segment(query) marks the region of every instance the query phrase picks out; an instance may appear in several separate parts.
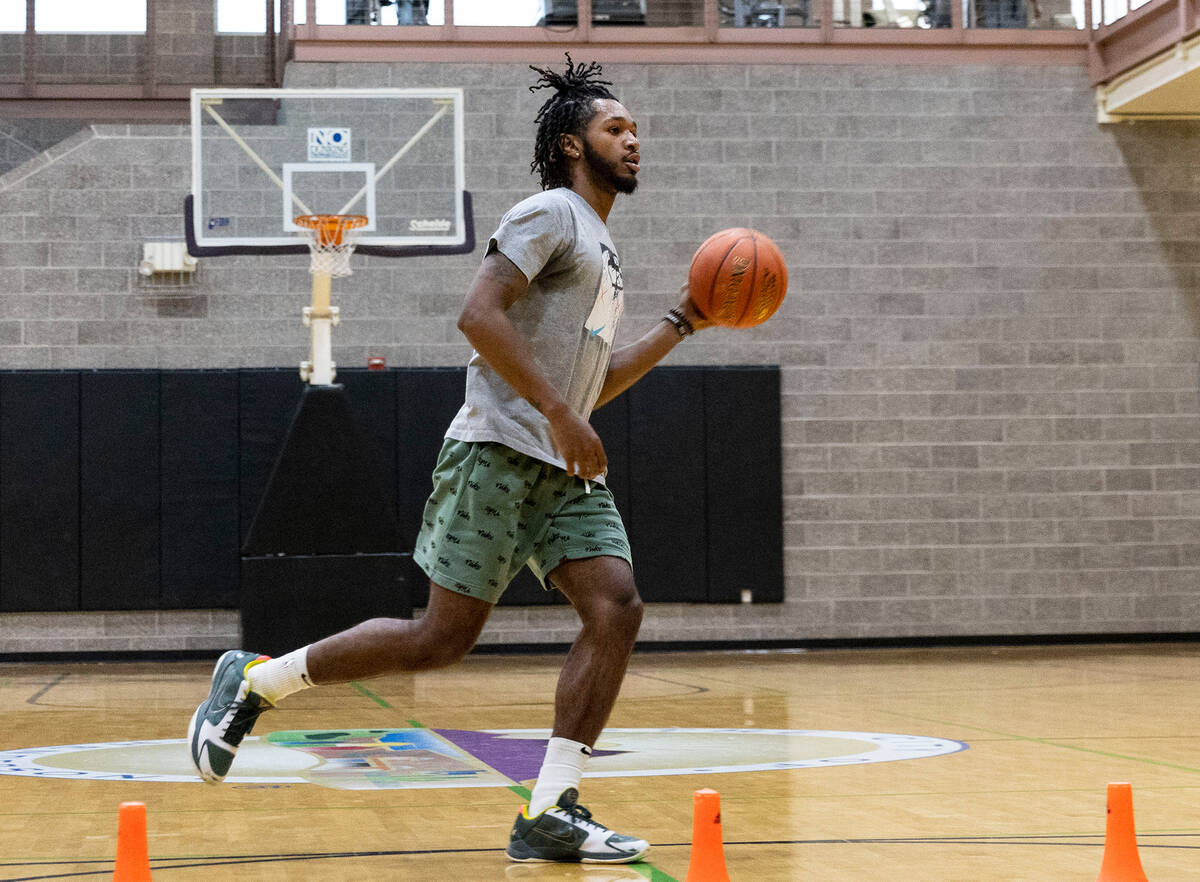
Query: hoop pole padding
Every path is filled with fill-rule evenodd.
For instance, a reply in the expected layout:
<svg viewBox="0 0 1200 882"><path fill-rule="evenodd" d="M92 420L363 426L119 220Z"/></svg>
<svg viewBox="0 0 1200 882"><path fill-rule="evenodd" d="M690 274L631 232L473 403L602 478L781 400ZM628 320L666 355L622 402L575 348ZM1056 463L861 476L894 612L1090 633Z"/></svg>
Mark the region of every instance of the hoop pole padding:
<svg viewBox="0 0 1200 882"><path fill-rule="evenodd" d="M308 382L312 385L331 385L334 380L334 369L332 357L332 322L329 316L321 318L313 317L311 321L312 342L311 361L311 370Z"/></svg>
<svg viewBox="0 0 1200 882"><path fill-rule="evenodd" d="M333 384L331 291L331 277L328 273L318 272L312 274L312 304L309 320L311 336L311 344L310 355L311 367L308 379L309 385L329 385Z"/></svg>
<svg viewBox="0 0 1200 882"><path fill-rule="evenodd" d="M207 113L211 116L233 141L238 144L254 163L264 171L280 189L284 190L284 182L215 110L207 103L202 105ZM314 213L293 193L292 200L301 210L302 214L309 215Z"/></svg>
<svg viewBox="0 0 1200 882"><path fill-rule="evenodd" d="M312 274L312 310L311 314L313 318L328 318L330 314L331 290L331 277L328 273L317 272Z"/></svg>
<svg viewBox="0 0 1200 882"><path fill-rule="evenodd" d="M450 104L443 104L428 122L424 124L376 174L374 182L378 182L432 127L450 110ZM346 205L337 214L345 214L368 192L365 184Z"/></svg>

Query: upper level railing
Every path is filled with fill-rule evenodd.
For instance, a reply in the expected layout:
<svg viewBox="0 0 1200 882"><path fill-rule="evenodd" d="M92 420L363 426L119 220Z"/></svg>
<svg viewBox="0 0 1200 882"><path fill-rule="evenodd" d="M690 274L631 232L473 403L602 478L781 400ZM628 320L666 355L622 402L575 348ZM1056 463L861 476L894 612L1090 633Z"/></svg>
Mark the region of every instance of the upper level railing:
<svg viewBox="0 0 1200 882"><path fill-rule="evenodd" d="M344 0L337 2L299 0L298 21L314 21L318 26L364 24L405 27L535 27L573 31L610 28L791 29L820 29L826 23L835 28L892 28L920 30L960 27L998 28L1077 29L1084 28L1084 0L835 0L831 4L816 0Z"/></svg>
<svg viewBox="0 0 1200 882"><path fill-rule="evenodd" d="M584 44L599 58L669 62L757 62L962 63L1012 60L1036 63L1089 63L1095 83L1115 73L1110 47L1117 32L1174 17L1174 35L1194 24L1195 0L448 0L211 0L185 3L174 0L109 0L4 0L0 5L0 98L181 98L194 85L279 85L286 61L387 61L391 60L486 61L527 57L531 48L546 49ZM115 9L129 4L143 15L130 26L108 30ZM85 13L103 9L102 26L89 25Z"/></svg>
<svg viewBox="0 0 1200 882"><path fill-rule="evenodd" d="M1127 0L1097 0L1103 4L1096 17L1096 25L1089 33L1089 70L1093 84L1108 83L1150 59L1173 49L1180 55L1190 54L1187 43L1200 32L1197 22L1199 0Z"/></svg>

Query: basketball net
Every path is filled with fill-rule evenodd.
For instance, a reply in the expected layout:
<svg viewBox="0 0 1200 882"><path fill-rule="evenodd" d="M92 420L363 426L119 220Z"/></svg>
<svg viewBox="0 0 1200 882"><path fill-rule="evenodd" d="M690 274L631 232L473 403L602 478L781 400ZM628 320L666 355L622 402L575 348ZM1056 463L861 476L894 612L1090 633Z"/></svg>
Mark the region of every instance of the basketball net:
<svg viewBox="0 0 1200 882"><path fill-rule="evenodd" d="M361 215L303 215L295 218L295 223L302 228L310 248L311 258L310 273L315 276L344 277L353 274L348 261L355 247L358 230L368 224L368 217Z"/></svg>

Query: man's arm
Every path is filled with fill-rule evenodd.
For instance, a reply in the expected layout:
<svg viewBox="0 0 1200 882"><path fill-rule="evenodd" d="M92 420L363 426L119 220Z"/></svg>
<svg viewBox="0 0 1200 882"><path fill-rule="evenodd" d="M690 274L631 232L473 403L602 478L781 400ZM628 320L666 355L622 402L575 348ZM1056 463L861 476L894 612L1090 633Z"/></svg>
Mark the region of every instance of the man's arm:
<svg viewBox="0 0 1200 882"><path fill-rule="evenodd" d="M521 270L500 252L494 251L485 258L468 291L457 325L480 356L519 394L547 418L556 449L565 461L568 473L589 479L601 474L607 469L607 459L601 441L588 422L571 411L562 397L537 366L529 344L507 316L507 309L525 293L529 283Z"/></svg>
<svg viewBox="0 0 1200 882"><path fill-rule="evenodd" d="M672 350L683 339L673 325L665 321L661 321L636 342L614 350L606 377L595 406L599 407L616 397L635 383ZM699 312L687 294L685 288L678 308L696 331L713 324Z"/></svg>

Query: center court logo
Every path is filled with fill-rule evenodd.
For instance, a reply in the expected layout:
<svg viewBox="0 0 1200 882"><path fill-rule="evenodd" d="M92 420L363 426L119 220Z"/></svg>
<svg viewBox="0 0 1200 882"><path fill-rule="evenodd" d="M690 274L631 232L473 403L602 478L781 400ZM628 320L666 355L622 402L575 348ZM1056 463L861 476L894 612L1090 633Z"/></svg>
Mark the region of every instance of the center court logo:
<svg viewBox="0 0 1200 882"><path fill-rule="evenodd" d="M376 790L422 788L504 787L536 778L550 731L542 729L465 730L409 728L281 731L245 739L227 784L313 784L337 790ZM607 730L596 744L585 778L630 777L804 769L936 757L966 750L964 742L916 735L812 730L667 728ZM62 779L157 782L199 782L191 765L185 739L49 746L0 752L0 774Z"/></svg>

